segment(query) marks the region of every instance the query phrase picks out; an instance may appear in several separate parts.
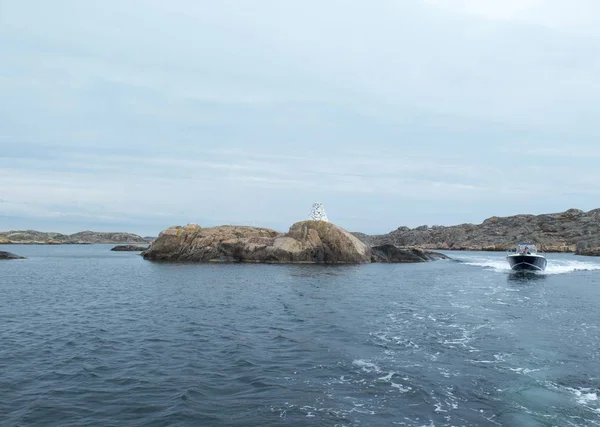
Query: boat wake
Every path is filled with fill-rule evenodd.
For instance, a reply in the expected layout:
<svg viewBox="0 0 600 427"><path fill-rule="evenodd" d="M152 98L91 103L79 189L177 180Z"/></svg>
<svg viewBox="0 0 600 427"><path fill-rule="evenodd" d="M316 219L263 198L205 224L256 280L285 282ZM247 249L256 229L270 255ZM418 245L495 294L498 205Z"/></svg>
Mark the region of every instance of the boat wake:
<svg viewBox="0 0 600 427"><path fill-rule="evenodd" d="M544 275L565 274L577 271L589 271L600 270L600 262L588 261L583 261L572 259L552 259L552 254L548 257L548 263L545 271L535 273ZM470 256L466 255L464 256L452 257L458 262L464 264L488 269L500 272L512 272L505 257L491 256Z"/></svg>

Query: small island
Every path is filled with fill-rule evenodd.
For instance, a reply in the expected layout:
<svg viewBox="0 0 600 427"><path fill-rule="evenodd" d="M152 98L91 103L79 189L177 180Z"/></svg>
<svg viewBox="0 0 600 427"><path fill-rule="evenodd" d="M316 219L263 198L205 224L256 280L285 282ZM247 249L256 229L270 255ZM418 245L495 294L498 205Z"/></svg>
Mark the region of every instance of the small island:
<svg viewBox="0 0 600 427"><path fill-rule="evenodd" d="M113 251L124 251L139 252L144 251L149 248L135 245L117 245L110 250Z"/></svg>
<svg viewBox="0 0 600 427"><path fill-rule="evenodd" d="M328 221L321 204L315 204L308 220L295 223L284 233L269 229L246 226L223 226L203 228L196 224L189 224L183 227L175 226L163 231L143 254L144 259L156 261L276 263L329 264L359 264L375 262L424 262L448 257L442 254L415 248L402 248L391 245L379 247L371 247L343 228Z"/></svg>
<svg viewBox="0 0 600 427"><path fill-rule="evenodd" d="M0 251L0 260L20 259L27 259L24 257L20 256L13 253L4 251Z"/></svg>
<svg viewBox="0 0 600 427"><path fill-rule="evenodd" d="M0 232L0 244L43 244L47 245L68 244L145 244L150 243L145 239L137 234L122 232L104 232L84 231L72 234L66 234L51 232L42 232L34 230L11 230L13 231Z"/></svg>

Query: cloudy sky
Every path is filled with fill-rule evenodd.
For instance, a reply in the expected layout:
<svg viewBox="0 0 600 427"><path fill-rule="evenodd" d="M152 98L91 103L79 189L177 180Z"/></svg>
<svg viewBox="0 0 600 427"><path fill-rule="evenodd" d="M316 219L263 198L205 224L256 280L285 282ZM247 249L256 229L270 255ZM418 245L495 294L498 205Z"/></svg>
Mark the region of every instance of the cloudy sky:
<svg viewBox="0 0 600 427"><path fill-rule="evenodd" d="M154 235L170 225L194 222L203 226L236 223L286 230L293 222L307 218L312 202L323 202L332 221L352 231L383 233L402 225L479 223L489 216L562 211L572 207L587 210L600 207L600 3L596 0L301 0L140 0L68 1L0 0L0 230L30 228L49 231L118 230Z"/></svg>

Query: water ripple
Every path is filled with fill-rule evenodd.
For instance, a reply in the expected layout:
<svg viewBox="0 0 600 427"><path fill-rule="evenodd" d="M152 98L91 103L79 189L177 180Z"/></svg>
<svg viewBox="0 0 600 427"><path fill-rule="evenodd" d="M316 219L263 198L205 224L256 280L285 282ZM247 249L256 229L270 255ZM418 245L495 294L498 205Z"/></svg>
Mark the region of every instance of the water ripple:
<svg viewBox="0 0 600 427"><path fill-rule="evenodd" d="M212 425L418 426L547 425L583 426L600 425L598 365L600 358L600 316L596 308L600 298L594 267L578 268L530 281L515 280L496 267L500 255L459 253L464 262L442 262L414 265L323 266L150 264L134 254L114 254L102 245L78 247L26 247L13 250L29 257L25 262L1 264L0 291L0 426L85 425L179 426ZM563 255L555 263L562 268L578 261Z"/></svg>

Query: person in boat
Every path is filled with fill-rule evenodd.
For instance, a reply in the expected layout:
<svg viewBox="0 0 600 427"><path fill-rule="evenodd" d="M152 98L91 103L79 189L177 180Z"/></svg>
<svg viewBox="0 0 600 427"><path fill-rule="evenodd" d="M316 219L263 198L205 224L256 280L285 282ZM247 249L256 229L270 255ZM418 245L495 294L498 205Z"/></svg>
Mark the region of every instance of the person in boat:
<svg viewBox="0 0 600 427"><path fill-rule="evenodd" d="M523 253L526 254L530 254L529 248L526 246L524 249Z"/></svg>

